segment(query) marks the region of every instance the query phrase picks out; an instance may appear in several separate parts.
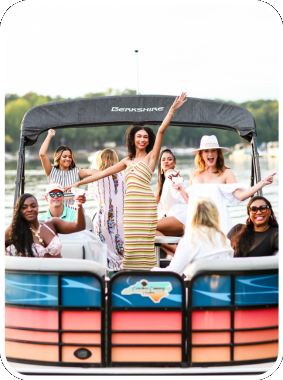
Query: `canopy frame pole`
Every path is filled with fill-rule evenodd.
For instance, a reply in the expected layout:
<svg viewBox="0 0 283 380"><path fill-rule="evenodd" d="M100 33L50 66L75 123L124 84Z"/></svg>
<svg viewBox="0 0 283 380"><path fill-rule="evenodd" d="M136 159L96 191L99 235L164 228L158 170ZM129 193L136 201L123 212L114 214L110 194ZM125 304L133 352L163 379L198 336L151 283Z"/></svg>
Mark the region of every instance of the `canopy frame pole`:
<svg viewBox="0 0 283 380"><path fill-rule="evenodd" d="M20 144L20 148L18 154L17 172L15 184L14 207L15 205L17 200L20 195L24 193L25 177L25 171L24 173L25 165L25 136L22 136L21 139Z"/></svg>
<svg viewBox="0 0 283 380"><path fill-rule="evenodd" d="M259 160L259 154L257 148L257 142L256 135L254 132L252 135L251 145L252 149L252 158L254 162L255 163L251 166L254 166L254 173L256 181L256 183L260 182L261 180L261 176ZM257 195L262 196L263 194L262 189L260 189L257 193Z"/></svg>

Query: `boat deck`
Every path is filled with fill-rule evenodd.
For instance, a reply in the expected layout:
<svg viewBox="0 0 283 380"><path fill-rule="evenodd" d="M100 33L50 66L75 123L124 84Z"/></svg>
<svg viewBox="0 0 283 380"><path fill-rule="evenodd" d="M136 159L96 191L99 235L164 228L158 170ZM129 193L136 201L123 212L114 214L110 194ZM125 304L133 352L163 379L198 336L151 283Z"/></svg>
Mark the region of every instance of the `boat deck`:
<svg viewBox="0 0 283 380"><path fill-rule="evenodd" d="M120 367L95 368L87 367L89 368L68 367L33 365L19 363L9 362L8 366L17 372L26 375L80 375L107 375L111 376L116 375L189 375L254 375L262 374L270 370L274 366L276 369L275 362L247 365L231 366L199 367L178 368L178 367L171 368L157 367L159 368L141 367L134 367L118 368Z"/></svg>

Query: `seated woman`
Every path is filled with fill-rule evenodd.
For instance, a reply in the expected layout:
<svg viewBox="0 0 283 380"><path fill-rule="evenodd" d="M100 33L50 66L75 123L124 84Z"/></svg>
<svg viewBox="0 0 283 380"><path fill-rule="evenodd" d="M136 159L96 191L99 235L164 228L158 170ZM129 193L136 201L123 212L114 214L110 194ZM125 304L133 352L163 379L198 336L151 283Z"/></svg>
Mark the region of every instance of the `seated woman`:
<svg viewBox="0 0 283 380"><path fill-rule="evenodd" d="M186 231L184 238L181 239L179 243L174 256L169 266L165 268L153 268L154 271L158 271L162 270L175 272L181 275L184 273L188 265L194 261L202 259L230 258L233 257L233 252L230 242L220 228L218 211L215 202L208 198L200 197L196 199L192 216L190 229Z"/></svg>
<svg viewBox="0 0 283 380"><path fill-rule="evenodd" d="M155 195L158 208L158 218L159 218L156 231L156 236L183 236L187 217L187 204L181 196L180 199L175 199L172 194L172 185L173 177L179 176L179 172L176 172L176 158L170 149L165 149L160 153L158 165L158 182ZM166 259L172 259L174 253L178 245L171 245L162 243L161 247L167 255ZM183 187L186 187L183 181L182 183Z"/></svg>
<svg viewBox="0 0 283 380"><path fill-rule="evenodd" d="M278 224L271 205L269 201L262 196L255 196L248 202L247 209L248 218L245 225L241 224L238 224L231 229L227 236L231 240L231 244L235 251L234 256L239 257L268 256L273 255L278 249Z"/></svg>
<svg viewBox="0 0 283 380"><path fill-rule="evenodd" d="M8 255L17 256L44 257L60 257L62 245L57 233L66 234L82 231L85 227L85 220L82 205L86 201L85 196L79 196L76 202L78 209L76 222L68 222L56 217L51 218L43 223L38 220L38 203L36 199L33 195L27 193L20 196L17 201L15 206L11 225L6 228L5 233L5 248L10 247L4 252Z"/></svg>
<svg viewBox="0 0 283 380"><path fill-rule="evenodd" d="M98 205L98 210L94 224L95 224L95 233L99 238L101 242L107 244L107 265L110 279L115 272L122 270L122 265L125 245L124 242L124 235L123 220L124 204L126 185L125 180L124 171L111 175L88 184L89 196L97 201ZM119 159L115 151L111 149L107 148L99 154L95 168L102 171L118 163Z"/></svg>

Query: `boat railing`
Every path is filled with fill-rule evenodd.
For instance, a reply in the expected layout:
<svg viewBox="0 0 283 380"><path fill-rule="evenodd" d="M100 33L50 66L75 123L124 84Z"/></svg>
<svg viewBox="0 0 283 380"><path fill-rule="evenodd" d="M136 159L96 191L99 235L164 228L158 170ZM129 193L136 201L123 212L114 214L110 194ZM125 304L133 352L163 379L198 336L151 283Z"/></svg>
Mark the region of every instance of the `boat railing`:
<svg viewBox="0 0 283 380"><path fill-rule="evenodd" d="M278 256L264 257L203 260L191 264L187 272L188 281L173 272L125 271L115 274L107 284L107 294L103 279L104 269L100 264L88 260L6 257L6 314L5 323L6 356L9 361L44 365L105 367L144 366L172 366L183 367L248 364L275 361L278 354Z"/></svg>

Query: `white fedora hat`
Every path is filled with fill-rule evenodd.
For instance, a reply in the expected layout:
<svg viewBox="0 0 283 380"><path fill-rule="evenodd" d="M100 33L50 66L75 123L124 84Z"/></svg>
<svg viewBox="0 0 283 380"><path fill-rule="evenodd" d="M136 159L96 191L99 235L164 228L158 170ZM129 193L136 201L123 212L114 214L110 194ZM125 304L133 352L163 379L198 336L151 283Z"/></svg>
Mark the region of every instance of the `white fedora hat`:
<svg viewBox="0 0 283 380"><path fill-rule="evenodd" d="M201 150L212 149L221 149L223 154L229 152L229 148L224 147L220 147L216 136L214 135L209 136L207 135L203 135L200 141L200 147L190 152L191 154L195 154L199 151Z"/></svg>

